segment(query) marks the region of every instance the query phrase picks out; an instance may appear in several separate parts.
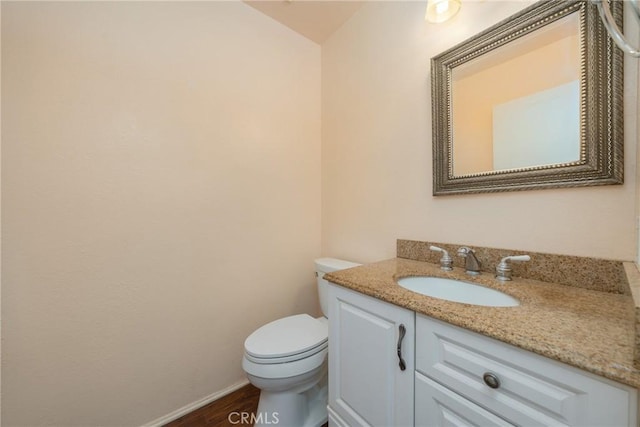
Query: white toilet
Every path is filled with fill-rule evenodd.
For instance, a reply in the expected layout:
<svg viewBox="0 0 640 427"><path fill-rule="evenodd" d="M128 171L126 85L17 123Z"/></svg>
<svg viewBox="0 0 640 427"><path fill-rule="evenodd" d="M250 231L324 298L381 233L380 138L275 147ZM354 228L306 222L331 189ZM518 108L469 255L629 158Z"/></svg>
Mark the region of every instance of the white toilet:
<svg viewBox="0 0 640 427"><path fill-rule="evenodd" d="M328 294L327 281L322 278L325 273L358 266L359 264L331 258L315 259L318 291L323 317L316 319L306 314L295 315L276 320L261 327L255 331L246 339L243 361L243 368L250 382L261 390L255 426L274 425L281 427L317 427L327 422L327 363L328 343L327 304Z"/></svg>

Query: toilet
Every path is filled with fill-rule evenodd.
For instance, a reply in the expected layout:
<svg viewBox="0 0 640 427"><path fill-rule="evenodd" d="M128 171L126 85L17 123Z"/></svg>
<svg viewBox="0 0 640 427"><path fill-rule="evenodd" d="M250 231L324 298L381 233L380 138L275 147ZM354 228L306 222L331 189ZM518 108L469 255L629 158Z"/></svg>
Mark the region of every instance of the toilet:
<svg viewBox="0 0 640 427"><path fill-rule="evenodd" d="M255 420L255 426L277 425L281 427L318 427L327 422L327 378L328 322L327 317L328 282L322 278L325 273L358 266L359 264L331 258L321 258L315 260L318 291L323 317L315 319L307 314L300 314L278 319L259 328L246 339L244 347L243 368L250 382L261 390L258 408Z"/></svg>

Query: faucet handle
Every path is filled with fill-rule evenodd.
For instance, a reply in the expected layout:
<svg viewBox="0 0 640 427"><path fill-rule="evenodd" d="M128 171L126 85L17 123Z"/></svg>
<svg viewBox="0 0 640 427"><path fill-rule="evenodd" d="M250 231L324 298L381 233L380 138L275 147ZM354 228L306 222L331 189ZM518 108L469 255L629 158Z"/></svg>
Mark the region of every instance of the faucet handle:
<svg viewBox="0 0 640 427"><path fill-rule="evenodd" d="M510 261L521 262L528 261L531 259L529 255L519 255L515 256L509 256L502 258L502 259L496 268L496 278L501 281L511 281L511 273L512 271L508 262Z"/></svg>
<svg viewBox="0 0 640 427"><path fill-rule="evenodd" d="M443 270L447 271L451 271L452 269L452 265L453 261L451 257L448 252L444 249L431 245L429 248L431 251L442 252L443 254L440 260L441 268Z"/></svg>

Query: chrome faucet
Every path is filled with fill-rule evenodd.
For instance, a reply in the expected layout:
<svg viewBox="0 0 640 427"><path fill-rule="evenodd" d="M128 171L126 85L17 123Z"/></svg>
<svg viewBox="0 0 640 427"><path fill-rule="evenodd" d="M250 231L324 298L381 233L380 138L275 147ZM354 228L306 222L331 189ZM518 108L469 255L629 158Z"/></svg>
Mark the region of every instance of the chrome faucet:
<svg viewBox="0 0 640 427"><path fill-rule="evenodd" d="M468 247L460 247L457 252L459 256L466 258L465 265L466 273L470 275L480 275L481 263L477 258L474 251Z"/></svg>

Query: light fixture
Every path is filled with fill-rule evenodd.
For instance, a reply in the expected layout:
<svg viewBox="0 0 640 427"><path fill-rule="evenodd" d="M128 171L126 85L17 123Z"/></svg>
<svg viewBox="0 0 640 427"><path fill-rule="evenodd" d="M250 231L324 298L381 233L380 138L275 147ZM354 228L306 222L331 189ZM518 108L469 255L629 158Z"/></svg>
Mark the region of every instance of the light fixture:
<svg viewBox="0 0 640 427"><path fill-rule="evenodd" d="M441 23L446 21L453 17L459 10L461 5L461 0L428 0L425 18L428 22L437 23Z"/></svg>

